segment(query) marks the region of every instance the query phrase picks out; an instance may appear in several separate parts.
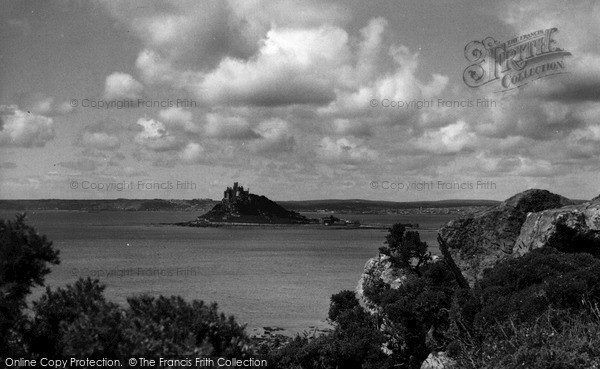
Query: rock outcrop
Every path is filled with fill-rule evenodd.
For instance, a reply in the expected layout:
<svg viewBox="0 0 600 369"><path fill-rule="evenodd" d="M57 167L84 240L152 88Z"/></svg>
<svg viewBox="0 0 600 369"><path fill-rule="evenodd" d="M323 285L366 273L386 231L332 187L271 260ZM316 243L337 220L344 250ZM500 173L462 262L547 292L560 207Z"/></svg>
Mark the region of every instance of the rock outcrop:
<svg viewBox="0 0 600 369"><path fill-rule="evenodd" d="M393 266L389 256L380 254L376 257L370 259L366 262L363 273L356 288L357 296L362 304L370 311L373 313L378 310L378 306L365 295L365 291L382 283L389 285L391 289L396 289L404 283L409 276L409 272L403 269L399 268Z"/></svg>
<svg viewBox="0 0 600 369"><path fill-rule="evenodd" d="M587 252L600 256L600 195L589 202L573 201L545 190L532 189L518 194L497 205L468 217L451 221L439 231L439 243L445 260L459 279L459 285L474 285L475 281L481 278L485 269L493 267L503 259L521 256L534 249L550 245L566 252ZM357 288L357 294L363 304L372 312L380 311L378 305L365 296L365 291L385 284L394 289L406 283L413 274L406 270L394 266L388 256L382 254L367 261ZM448 369L456 367L456 362L443 352L431 353L420 369Z"/></svg>
<svg viewBox="0 0 600 369"><path fill-rule="evenodd" d="M545 210L540 212L529 214L521 229L513 250L513 256L518 257L534 249L549 246L568 252L586 252L596 255L600 255L600 197L596 197L593 201L582 204L567 206L556 209Z"/></svg>
<svg viewBox="0 0 600 369"><path fill-rule="evenodd" d="M451 358L444 352L439 352L437 353L431 353L427 358L422 364L420 369L456 369L456 362Z"/></svg>
<svg viewBox="0 0 600 369"><path fill-rule="evenodd" d="M532 189L518 194L495 206L466 218L458 219L450 222L440 230L439 235L448 248L451 257L462 272L469 284L473 285L476 279L481 278L484 270L493 266L501 260L512 256L513 248L528 214L561 207L574 204L571 200L544 190Z"/></svg>

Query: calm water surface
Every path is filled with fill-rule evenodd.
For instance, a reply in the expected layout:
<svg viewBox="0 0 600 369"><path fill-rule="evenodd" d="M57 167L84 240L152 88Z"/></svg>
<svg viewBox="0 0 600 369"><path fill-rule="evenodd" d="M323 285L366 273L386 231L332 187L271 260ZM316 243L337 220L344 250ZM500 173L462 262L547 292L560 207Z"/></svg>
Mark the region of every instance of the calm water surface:
<svg viewBox="0 0 600 369"><path fill-rule="evenodd" d="M248 324L249 331L262 326L279 326L290 332L300 332L314 326L324 327L330 296L343 289L354 289L367 259L376 255L378 247L383 245L386 230L349 230L289 228L195 228L157 225L163 222L176 222L194 219L198 214L190 212L98 212L35 211L28 213L29 224L48 237L60 251L61 264L54 267L46 279L46 285L57 287L72 283L80 277L96 277L106 284L105 296L118 303L125 303L128 296L145 293L156 295L180 295L189 300L196 299L218 302L221 310ZM392 224L398 222L418 222L421 228L434 229L457 216L443 215L420 215L416 216L396 215L339 215L343 218L359 219L364 223ZM438 253L435 231L420 231L422 238L430 244L432 253ZM12 218L15 212L0 211L0 217ZM38 288L33 295L35 299L43 292Z"/></svg>

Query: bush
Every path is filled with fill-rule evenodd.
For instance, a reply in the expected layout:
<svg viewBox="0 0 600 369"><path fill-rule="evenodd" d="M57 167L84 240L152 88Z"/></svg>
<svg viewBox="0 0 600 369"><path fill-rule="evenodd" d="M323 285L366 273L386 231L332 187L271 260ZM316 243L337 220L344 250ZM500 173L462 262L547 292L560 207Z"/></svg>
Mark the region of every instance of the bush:
<svg viewBox="0 0 600 369"><path fill-rule="evenodd" d="M447 345L446 332L450 325L450 311L452 304L452 297L456 288L456 282L453 274L444 262L435 262L423 268L422 276L409 279L397 289L389 289L384 291L379 298L383 313L383 330L390 339L388 346L392 351L394 362L402 367L411 368L418 368L431 351L438 351Z"/></svg>
<svg viewBox="0 0 600 369"><path fill-rule="evenodd" d="M549 368L562 369L600 368L600 313L595 307L595 312L590 310L574 314L570 311L549 309L535 320L519 324L510 320L502 323L497 327L506 335L501 336L491 333L486 334L480 342L476 342L468 340L454 342L452 348L452 354L458 362L460 368L469 369L516 368L545 369Z"/></svg>
<svg viewBox="0 0 600 369"><path fill-rule="evenodd" d="M590 368L600 364L600 351L596 348L600 342L600 313L597 308L600 298L600 261L587 254L565 254L551 248L542 248L515 259L506 260L486 271L475 291L457 290L453 297L452 321L456 340L447 347L451 355L459 359L463 368L510 368L515 367L538 368Z"/></svg>
<svg viewBox="0 0 600 369"><path fill-rule="evenodd" d="M354 302L358 302L351 291L342 291L332 297L332 307L339 306L340 300L346 308L334 308L337 313L334 330L321 336L297 335L287 346L268 352L265 357L272 368L303 369L334 369L339 368L356 369L371 368L384 369L389 367L389 357L382 352L382 345L385 341L385 337L379 329L375 318Z"/></svg>
<svg viewBox="0 0 600 369"><path fill-rule="evenodd" d="M194 355L245 358L250 352L249 340L244 330L234 319L218 312L217 304L206 305L201 301L186 302L180 297L157 297L141 296L128 299L129 307L123 308L106 300L103 294L105 287L98 280L80 279L71 285L53 290L47 288L45 294L33 304L31 318L22 313L27 306L25 299L35 285L43 285L45 276L50 272L48 264L59 264L58 252L44 236L38 235L35 229L25 224L25 215L19 215L14 222L0 220L0 355L36 357L87 357L91 358L128 356L137 355L152 357L170 355Z"/></svg>
<svg viewBox="0 0 600 369"><path fill-rule="evenodd" d="M328 314L328 318L333 322L335 322L340 314L345 311L359 306L359 302L355 295L354 291L347 290L343 290L336 294L332 295Z"/></svg>
<svg viewBox="0 0 600 369"><path fill-rule="evenodd" d="M40 236L33 227L25 224L25 214L16 216L15 221L6 221L0 218L0 359L4 352L16 354L23 352L22 332L27 327L27 320L22 312L26 305L26 297L34 286L42 286L46 276L50 271L48 264L59 264L59 252L52 247L52 243L47 240L45 236Z"/></svg>
<svg viewBox="0 0 600 369"><path fill-rule="evenodd" d="M69 285L64 288L59 288L54 291L48 288L38 301L33 303L33 309L34 315L31 326L26 336L30 352L37 357L63 357L74 351L82 342L89 343L89 349L84 350L90 355L96 352L100 354L110 353L114 347L113 343L121 341L118 334L120 328L120 311L118 305L106 301L103 295L105 287L99 281L88 278L78 280L73 286ZM87 324L99 335L90 334L81 336L82 341L77 342L71 341L72 335L65 335L66 330L72 332ZM96 341L95 345L88 342L93 336ZM112 316L112 320L107 319Z"/></svg>
<svg viewBox="0 0 600 369"><path fill-rule="evenodd" d="M113 303L106 301L103 295L104 287L98 280L88 279L79 279L74 285L52 291L48 289L38 302L34 304L34 319L29 335L29 343L32 354L42 357L119 357L135 355L153 357L169 355L201 355L205 357L233 357L242 358L248 355L249 341L244 331L244 327L236 323L233 317L227 317L218 311L216 304L207 305L200 301L185 302L181 297L159 297L141 296L128 299L129 307L125 309Z"/></svg>
<svg viewBox="0 0 600 369"><path fill-rule="evenodd" d="M482 328L493 322L513 318L520 322L535 319L541 313L551 306L558 309L568 309L577 310L581 308L581 300L586 297L597 302L600 298L600 261L587 254L564 254L553 249L541 248L518 258L504 261L487 271L480 283L479 296L482 308L477 318Z"/></svg>
<svg viewBox="0 0 600 369"><path fill-rule="evenodd" d="M412 271L419 275L421 274L420 267L428 264L431 260L431 255L428 251L428 245L420 240L419 232L413 231L406 231L405 226L398 222L388 229L388 234L386 237L385 246L379 249L380 253L390 256L392 263L397 267Z"/></svg>

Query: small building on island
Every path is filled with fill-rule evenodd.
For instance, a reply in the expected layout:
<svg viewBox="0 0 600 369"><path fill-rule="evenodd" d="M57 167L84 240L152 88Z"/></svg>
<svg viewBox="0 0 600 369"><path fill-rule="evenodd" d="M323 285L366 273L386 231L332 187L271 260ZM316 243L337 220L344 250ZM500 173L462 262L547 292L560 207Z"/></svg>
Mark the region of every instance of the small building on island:
<svg viewBox="0 0 600 369"><path fill-rule="evenodd" d="M245 190L243 186L238 186L238 182L234 182L234 183L233 187L229 187L224 191L224 195L223 200L232 201L238 199L238 198L243 199L248 198L249 193L249 189Z"/></svg>

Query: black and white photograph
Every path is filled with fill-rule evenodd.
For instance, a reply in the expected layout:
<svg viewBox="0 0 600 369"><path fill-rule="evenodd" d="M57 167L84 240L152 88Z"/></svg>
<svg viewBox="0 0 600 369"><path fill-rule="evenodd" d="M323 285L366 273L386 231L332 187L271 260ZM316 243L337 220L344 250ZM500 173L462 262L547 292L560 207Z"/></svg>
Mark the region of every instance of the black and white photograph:
<svg viewBox="0 0 600 369"><path fill-rule="evenodd" d="M238 368L310 369L600 369L600 2L593 0L278 0L0 0L0 368Z"/></svg>

